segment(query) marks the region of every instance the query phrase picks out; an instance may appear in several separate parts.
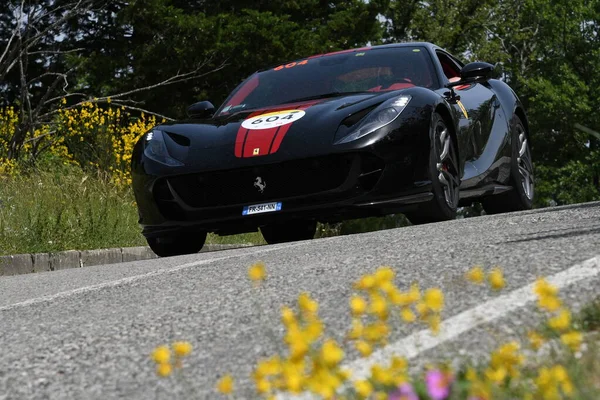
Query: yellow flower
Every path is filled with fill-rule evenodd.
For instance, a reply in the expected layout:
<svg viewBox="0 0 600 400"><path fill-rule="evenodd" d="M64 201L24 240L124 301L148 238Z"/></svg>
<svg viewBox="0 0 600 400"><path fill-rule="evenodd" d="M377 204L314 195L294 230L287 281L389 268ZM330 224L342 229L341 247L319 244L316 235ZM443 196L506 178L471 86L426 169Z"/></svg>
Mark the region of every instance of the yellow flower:
<svg viewBox="0 0 600 400"><path fill-rule="evenodd" d="M393 280L395 275L395 274L391 267L387 266L385 266L377 269L374 276L376 283L380 285L384 282L389 282Z"/></svg>
<svg viewBox="0 0 600 400"><path fill-rule="evenodd" d="M537 333L538 332L531 331L529 333L528 331L528 336L529 342L531 346L534 350L538 350L544 343L545 341L544 337Z"/></svg>
<svg viewBox="0 0 600 400"><path fill-rule="evenodd" d="M230 394L233 392L234 388L234 381L230 374L226 375L218 381L217 385L217 389L220 393L225 394Z"/></svg>
<svg viewBox="0 0 600 400"><path fill-rule="evenodd" d="M365 357L369 356L372 352L372 346L368 343L362 340L355 343L355 347L357 351L361 354L361 356Z"/></svg>
<svg viewBox="0 0 600 400"><path fill-rule="evenodd" d="M562 306L562 302L561 301L558 297L552 296L543 296L545 297L540 297L538 300L538 307L541 309L546 310L550 312L553 312L557 310Z"/></svg>
<svg viewBox="0 0 600 400"><path fill-rule="evenodd" d="M480 266L476 266L466 273L466 279L476 284L482 284L485 278L483 268Z"/></svg>
<svg viewBox="0 0 600 400"><path fill-rule="evenodd" d="M413 311L408 307L403 307L400 313L402 320L408 323L413 323L416 319L416 317Z"/></svg>
<svg viewBox="0 0 600 400"><path fill-rule="evenodd" d="M547 281L543 278L538 278L534 286L534 292L539 298L546 297L556 297L558 293L558 288Z"/></svg>
<svg viewBox="0 0 600 400"><path fill-rule="evenodd" d="M263 281L266 277L266 271L264 263L261 262L253 264L248 271L248 275L251 280L255 282Z"/></svg>
<svg viewBox="0 0 600 400"><path fill-rule="evenodd" d="M377 294L371 296L370 303L369 312L374 315L378 316L381 319L385 320L388 316L388 307L386 299L382 296Z"/></svg>
<svg viewBox="0 0 600 400"><path fill-rule="evenodd" d="M570 332L563 334L560 336L561 342L570 348L574 352L579 350L583 337L581 333L576 331L570 331Z"/></svg>
<svg viewBox="0 0 600 400"><path fill-rule="evenodd" d="M168 363L170 359L171 353L168 347L166 346L159 346L152 352L151 359L158 364L163 364Z"/></svg>
<svg viewBox="0 0 600 400"><path fill-rule="evenodd" d="M353 296L350 301L350 305L351 311L354 316L359 316L365 313L367 307L367 303L366 302L362 297L358 296Z"/></svg>
<svg viewBox="0 0 600 400"><path fill-rule="evenodd" d="M421 296L420 294L420 290L418 284L412 284L410 289L408 292L408 299L410 303L415 303L420 300Z"/></svg>
<svg viewBox="0 0 600 400"><path fill-rule="evenodd" d="M505 287L505 282L502 270L500 268L496 267L496 268L492 269L488 276L488 280L492 289L496 290L500 290Z"/></svg>
<svg viewBox="0 0 600 400"><path fill-rule="evenodd" d="M369 381L367 380L361 380L356 382L355 381L354 387L355 386L356 393L361 397L359 398L366 398L371 395L373 391L373 387Z"/></svg>
<svg viewBox="0 0 600 400"><path fill-rule="evenodd" d="M372 289L375 285L376 282L374 277L370 275L366 275L362 277L361 277L359 281L354 284L354 287L359 290L368 290Z"/></svg>
<svg viewBox="0 0 600 400"><path fill-rule="evenodd" d="M507 375L507 371L506 368L502 367L497 367L499 368L490 368L486 369L485 374L486 378L490 381L496 384L501 384L505 380Z"/></svg>
<svg viewBox="0 0 600 400"><path fill-rule="evenodd" d="M358 319L353 319L352 323L352 327L349 332L348 334L348 338L352 340L355 340L361 338L363 334L364 330L364 328L362 322Z"/></svg>
<svg viewBox="0 0 600 400"><path fill-rule="evenodd" d="M290 307L284 306L281 311L281 318L284 325L289 328L292 325L296 325L297 323L296 316L294 312Z"/></svg>
<svg viewBox="0 0 600 400"><path fill-rule="evenodd" d="M257 379L255 382L255 386L258 393L261 394L265 394L270 392L271 390L271 383L266 379Z"/></svg>
<svg viewBox="0 0 600 400"><path fill-rule="evenodd" d="M393 376L389 370L377 364L376 364L371 367L371 378L377 383L384 385L391 385L394 380Z"/></svg>
<svg viewBox="0 0 600 400"><path fill-rule="evenodd" d="M430 310L436 312L440 312L444 305L444 296L442 291L438 288L432 288L425 291L424 298L424 302Z"/></svg>
<svg viewBox="0 0 600 400"><path fill-rule="evenodd" d="M437 335L439 333L441 320L439 314L434 314L429 317L428 320L429 327L433 334L433 335Z"/></svg>
<svg viewBox="0 0 600 400"><path fill-rule="evenodd" d="M187 356L187 355L191 353L192 349L192 345L188 342L182 341L178 341L180 342L174 342L173 345L173 350L176 356L181 357Z"/></svg>
<svg viewBox="0 0 600 400"><path fill-rule="evenodd" d="M490 368L494 369L505 368L506 372L511 378L515 378L519 376L519 369L524 361L524 356L519 351L519 344L516 342L510 342L501 346L491 354Z"/></svg>
<svg viewBox="0 0 600 400"><path fill-rule="evenodd" d="M301 311L306 315L310 315L315 314L318 310L318 303L310 297L310 295L304 292L299 295L298 300L298 305Z"/></svg>
<svg viewBox="0 0 600 400"><path fill-rule="evenodd" d="M560 310L559 315L549 319L548 322L549 325L552 329L561 331L566 329L570 326L571 320L571 314L569 310L564 308Z"/></svg>
<svg viewBox="0 0 600 400"><path fill-rule="evenodd" d="M334 367L338 365L342 361L344 357L344 353L342 349L338 345L335 340L326 340L322 347L321 352L321 357L325 365L329 367Z"/></svg>
<svg viewBox="0 0 600 400"><path fill-rule="evenodd" d="M167 363L161 363L157 365L156 372L158 376L163 377L168 377L172 372L172 368L171 364Z"/></svg>

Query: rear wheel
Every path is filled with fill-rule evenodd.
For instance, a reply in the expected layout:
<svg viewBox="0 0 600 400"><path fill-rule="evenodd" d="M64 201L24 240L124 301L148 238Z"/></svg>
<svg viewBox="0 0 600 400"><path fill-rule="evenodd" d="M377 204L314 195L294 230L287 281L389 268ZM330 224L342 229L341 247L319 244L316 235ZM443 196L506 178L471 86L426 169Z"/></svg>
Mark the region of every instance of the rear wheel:
<svg viewBox="0 0 600 400"><path fill-rule="evenodd" d="M146 239L149 246L156 255L160 257L165 257L197 253L201 250L206 240L207 232L193 232L195 233L177 234L166 236L146 238Z"/></svg>
<svg viewBox="0 0 600 400"><path fill-rule="evenodd" d="M440 114L434 113L432 119L430 134L431 139L429 163L429 175L432 183L433 199L427 203L421 204L416 211L406 215L412 224L418 224L455 219L459 200L459 188L460 184L458 156L453 138L445 122Z"/></svg>
<svg viewBox="0 0 600 400"><path fill-rule="evenodd" d="M510 184L514 189L498 195L487 197L482 200L482 205L487 214L493 214L532 209L534 193L534 177L533 166L529 141L523 124L518 116L511 138L512 146L511 171Z"/></svg>
<svg viewBox="0 0 600 400"><path fill-rule="evenodd" d="M303 240L308 240L313 238L316 232L316 221L312 220L294 220L283 223L266 225L260 228L263 237L268 244L273 244L296 241Z"/></svg>

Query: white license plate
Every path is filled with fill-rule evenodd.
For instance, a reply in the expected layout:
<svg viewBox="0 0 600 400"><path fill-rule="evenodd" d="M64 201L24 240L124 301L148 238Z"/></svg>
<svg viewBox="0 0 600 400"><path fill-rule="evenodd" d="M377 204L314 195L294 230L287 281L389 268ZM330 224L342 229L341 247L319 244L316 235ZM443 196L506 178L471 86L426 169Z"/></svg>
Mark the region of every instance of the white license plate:
<svg viewBox="0 0 600 400"><path fill-rule="evenodd" d="M282 202L273 202L272 203L268 203L246 206L243 209L242 215L249 215L262 213L280 211L282 207Z"/></svg>

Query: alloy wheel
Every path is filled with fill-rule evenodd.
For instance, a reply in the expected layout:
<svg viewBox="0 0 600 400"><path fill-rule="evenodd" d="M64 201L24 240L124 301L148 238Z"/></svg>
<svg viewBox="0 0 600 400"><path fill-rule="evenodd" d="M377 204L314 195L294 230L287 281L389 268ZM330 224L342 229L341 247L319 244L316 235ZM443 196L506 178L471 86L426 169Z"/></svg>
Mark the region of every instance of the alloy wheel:
<svg viewBox="0 0 600 400"><path fill-rule="evenodd" d="M436 127L435 137L438 156L438 160L436 165L438 173L438 180L442 186L446 203L451 209L455 209L458 205L459 199L459 183L458 162L457 157L450 133L443 121L439 121Z"/></svg>
<svg viewBox="0 0 600 400"><path fill-rule="evenodd" d="M526 135L523 128L519 125L517 129L519 154L517 160L518 169L521 179L521 184L525 195L529 200L533 200L534 190L534 177L531 153Z"/></svg>

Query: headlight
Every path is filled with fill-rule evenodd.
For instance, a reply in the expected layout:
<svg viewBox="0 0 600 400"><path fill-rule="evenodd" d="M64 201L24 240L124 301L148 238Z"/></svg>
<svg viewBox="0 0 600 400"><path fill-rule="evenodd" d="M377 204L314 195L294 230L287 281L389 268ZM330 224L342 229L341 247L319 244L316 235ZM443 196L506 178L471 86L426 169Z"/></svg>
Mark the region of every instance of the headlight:
<svg viewBox="0 0 600 400"><path fill-rule="evenodd" d="M145 147L144 152L145 156L159 163L169 166L183 166L183 163L171 157L168 152L164 139L163 132L158 130L152 130L146 134L145 141Z"/></svg>
<svg viewBox="0 0 600 400"><path fill-rule="evenodd" d="M404 95L389 100L382 104L378 109L367 116L358 126L353 132L339 140L336 144L348 143L348 142L356 140L377 130L391 123L399 116L411 99L411 96Z"/></svg>

